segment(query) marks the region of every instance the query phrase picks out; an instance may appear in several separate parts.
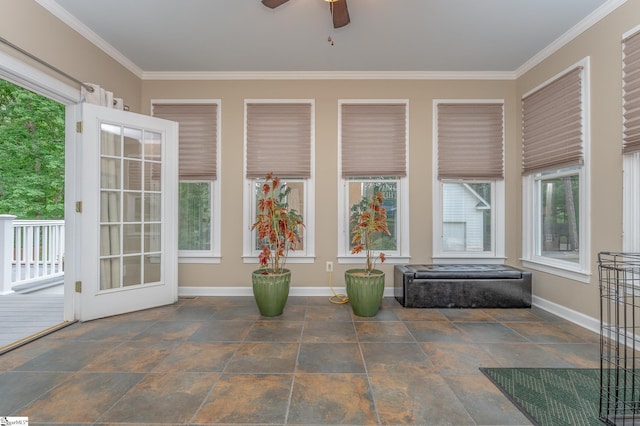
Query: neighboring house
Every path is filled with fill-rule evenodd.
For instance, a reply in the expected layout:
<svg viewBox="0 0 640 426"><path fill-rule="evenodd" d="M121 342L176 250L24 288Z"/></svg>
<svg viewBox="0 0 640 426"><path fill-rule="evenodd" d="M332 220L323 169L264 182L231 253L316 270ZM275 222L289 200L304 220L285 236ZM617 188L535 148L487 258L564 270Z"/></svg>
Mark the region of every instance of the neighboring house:
<svg viewBox="0 0 640 426"><path fill-rule="evenodd" d="M443 251L482 251L484 247L484 223L485 211L490 210L491 205L467 184L448 184L443 187Z"/></svg>

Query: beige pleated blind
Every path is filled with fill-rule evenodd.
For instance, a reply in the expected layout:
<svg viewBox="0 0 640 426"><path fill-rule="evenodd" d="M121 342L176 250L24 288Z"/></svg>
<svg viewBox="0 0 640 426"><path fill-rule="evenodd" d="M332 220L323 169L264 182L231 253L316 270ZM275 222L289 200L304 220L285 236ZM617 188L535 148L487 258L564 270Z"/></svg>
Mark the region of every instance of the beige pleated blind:
<svg viewBox="0 0 640 426"><path fill-rule="evenodd" d="M356 177L385 176L402 177L406 176L406 104L342 104L341 109L342 174L343 178Z"/></svg>
<svg viewBox="0 0 640 426"><path fill-rule="evenodd" d="M265 177L268 173L272 172L280 177L299 178L309 178L311 174L311 103L248 103L246 112L247 138L246 154L247 162L246 177L250 179Z"/></svg>
<svg viewBox="0 0 640 426"><path fill-rule="evenodd" d="M217 104L209 103L159 104L153 104L153 116L179 122L179 180L212 180L217 178Z"/></svg>
<svg viewBox="0 0 640 426"><path fill-rule="evenodd" d="M503 118L503 105L491 103L456 103L452 104L440 103L437 108L438 122L438 179L456 178L479 179L502 179L504 175Z"/></svg>
<svg viewBox="0 0 640 426"><path fill-rule="evenodd" d="M542 171L546 169L554 169L583 164L583 150L582 67L577 67L549 84L522 99L523 115L523 175Z"/></svg>
<svg viewBox="0 0 640 426"><path fill-rule="evenodd" d="M640 151L640 31L623 40L623 99L624 113L623 120L624 124L623 137L623 153L630 153Z"/></svg>

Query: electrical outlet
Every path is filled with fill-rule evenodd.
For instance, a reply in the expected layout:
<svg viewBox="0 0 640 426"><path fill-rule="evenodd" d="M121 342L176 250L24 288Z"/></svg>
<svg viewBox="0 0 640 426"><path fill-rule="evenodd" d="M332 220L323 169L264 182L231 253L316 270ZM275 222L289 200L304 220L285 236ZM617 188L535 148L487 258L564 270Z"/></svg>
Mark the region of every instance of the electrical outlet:
<svg viewBox="0 0 640 426"><path fill-rule="evenodd" d="M333 272L333 262L329 261L327 261L326 264L326 272Z"/></svg>

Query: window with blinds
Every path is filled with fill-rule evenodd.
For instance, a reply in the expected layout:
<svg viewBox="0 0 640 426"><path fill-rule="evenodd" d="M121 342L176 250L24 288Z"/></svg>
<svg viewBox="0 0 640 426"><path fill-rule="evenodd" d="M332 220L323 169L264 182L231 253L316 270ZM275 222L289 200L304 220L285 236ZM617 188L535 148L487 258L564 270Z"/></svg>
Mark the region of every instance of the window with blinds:
<svg viewBox="0 0 640 426"><path fill-rule="evenodd" d="M523 161L522 166L523 174L529 174L551 169L557 169L583 164L583 116L582 73L583 67L577 67L545 86L524 97L522 101L523 115Z"/></svg>
<svg viewBox="0 0 640 426"><path fill-rule="evenodd" d="M179 122L179 180L215 180L217 176L217 111L218 105L214 103L180 103L172 104L158 103L153 105L153 116Z"/></svg>
<svg viewBox="0 0 640 426"><path fill-rule="evenodd" d="M623 153L640 152L640 32L637 32L623 40L623 106L624 110L623 121Z"/></svg>
<svg viewBox="0 0 640 426"><path fill-rule="evenodd" d="M406 177L406 151L407 105L403 103L373 103L369 104L361 103L343 103L341 109L342 178L381 176Z"/></svg>
<svg viewBox="0 0 640 426"><path fill-rule="evenodd" d="M438 179L504 179L503 105L496 103L439 103L437 107Z"/></svg>
<svg viewBox="0 0 640 426"><path fill-rule="evenodd" d="M251 179L261 178L272 172L280 177L297 178L310 178L311 172L312 106L310 102L291 103L266 103L248 102L246 106L246 178Z"/></svg>

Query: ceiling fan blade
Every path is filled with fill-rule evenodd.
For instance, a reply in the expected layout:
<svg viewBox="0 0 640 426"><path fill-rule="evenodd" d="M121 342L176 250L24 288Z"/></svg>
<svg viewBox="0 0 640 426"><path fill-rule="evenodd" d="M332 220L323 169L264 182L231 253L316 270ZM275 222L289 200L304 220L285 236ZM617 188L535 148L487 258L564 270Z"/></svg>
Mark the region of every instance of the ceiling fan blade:
<svg viewBox="0 0 640 426"><path fill-rule="evenodd" d="M334 28L339 28L345 26L350 23L350 19L347 6L346 0L337 0L330 3L330 7L332 12L333 24Z"/></svg>
<svg viewBox="0 0 640 426"><path fill-rule="evenodd" d="M265 6L273 9L287 2L289 0L262 0L262 4L265 5Z"/></svg>

